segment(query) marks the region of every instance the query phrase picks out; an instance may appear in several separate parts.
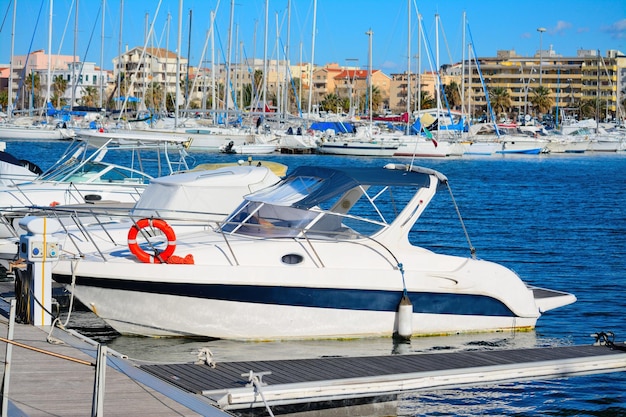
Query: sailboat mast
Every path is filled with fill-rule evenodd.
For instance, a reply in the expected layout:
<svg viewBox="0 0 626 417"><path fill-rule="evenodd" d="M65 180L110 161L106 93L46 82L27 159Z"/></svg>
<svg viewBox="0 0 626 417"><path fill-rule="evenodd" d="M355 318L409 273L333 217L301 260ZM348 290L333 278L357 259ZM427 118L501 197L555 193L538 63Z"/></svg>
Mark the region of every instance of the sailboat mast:
<svg viewBox="0 0 626 417"><path fill-rule="evenodd" d="M407 20L408 35L407 40L407 115L411 115L411 105L410 101L411 93L411 8L411 0L408 0L407 3L408 7ZM408 135L409 132L409 128L411 121L409 116L407 119L406 131Z"/></svg>
<svg viewBox="0 0 626 417"><path fill-rule="evenodd" d="M308 114L310 118L312 108L312 95L313 81L312 77L315 54L315 45L316 23L317 0L314 0L313 26L312 35L311 61L309 69L309 81L308 79L309 84L308 105Z"/></svg>
<svg viewBox="0 0 626 417"><path fill-rule="evenodd" d="M435 67L435 71L437 71L436 84L437 92L436 90L437 116L438 121L440 117L441 107L441 86L440 77L438 73L440 68L439 63L439 39L438 35L439 31L439 14L435 14L435 25L436 45L435 60L436 64ZM437 129L437 139L439 139L439 129Z"/></svg>
<svg viewBox="0 0 626 417"><path fill-rule="evenodd" d="M14 46L15 28L16 20L16 16L17 0L14 1L11 37L11 53L10 60L9 83L9 88L8 101L7 105L8 115L10 119L12 118L13 108L13 93L12 89L13 85L13 68Z"/></svg>
<svg viewBox="0 0 626 417"><path fill-rule="evenodd" d="M274 104L279 115L281 112L280 105L282 101L281 99L280 82L280 55L279 41L280 37L279 32L279 16L278 12L275 12L276 39L276 98L276 102Z"/></svg>
<svg viewBox="0 0 626 417"><path fill-rule="evenodd" d="M371 29L366 32L369 38L368 53L368 68L369 66L368 75L368 80L369 102L369 113L370 135L372 132L372 123L373 119L372 114L372 96L373 92L372 81L372 43L373 31Z"/></svg>
<svg viewBox="0 0 626 417"><path fill-rule="evenodd" d="M121 100L120 102L121 94L121 88L122 88L121 84L122 64L122 44L123 18L124 0L120 0L120 24L119 29L118 52L118 59L117 66L118 64L117 83L117 100L118 106L121 106Z"/></svg>
<svg viewBox="0 0 626 417"><path fill-rule="evenodd" d="M177 50L176 48L176 78L175 101L175 128L178 127L179 114L180 92L180 57L181 49L182 27L183 0L179 0L178 21Z"/></svg>
<svg viewBox="0 0 626 417"><path fill-rule="evenodd" d="M286 116L289 111L289 93L288 95L289 87L289 75L288 66L290 62L289 56L290 36L291 14L291 0L288 0L287 7L287 31L285 51L285 76L283 92L283 98L284 102L283 109L283 115Z"/></svg>
<svg viewBox="0 0 626 417"><path fill-rule="evenodd" d="M165 112L167 113L167 98L168 82L169 76L168 78L169 58L170 60L169 51L169 43L170 29L171 15L168 11L166 23L166 48L165 71L165 75L163 93L163 103L162 105Z"/></svg>
<svg viewBox="0 0 626 417"><path fill-rule="evenodd" d="M466 14L467 13L463 12L463 20L462 27L463 25L462 38L462 61L461 93L461 106L462 114L464 115L466 114L465 95L465 74L466 66L465 45L466 39L465 41L466 32L465 34L466 20Z"/></svg>
<svg viewBox="0 0 626 417"><path fill-rule="evenodd" d="M265 117L266 100L268 68L267 55L268 30L268 20L269 0L265 0L265 15L264 26L265 30L264 37L264 48L263 69L263 73L262 94L263 102L262 113Z"/></svg>
<svg viewBox="0 0 626 417"><path fill-rule="evenodd" d="M48 39L48 51L47 80L46 103L50 101L51 93L50 95L51 89L51 73L52 57L51 53L52 49L52 28L53 6L53 0L50 0L49 11ZM46 120L47 118L47 111L46 113Z"/></svg>
<svg viewBox="0 0 626 417"><path fill-rule="evenodd" d="M190 52L191 47L192 25L192 11L190 8L189 13L189 26L188 41L187 60L187 64L185 84L185 108L187 109L189 106L189 75L191 59Z"/></svg>
<svg viewBox="0 0 626 417"><path fill-rule="evenodd" d="M599 128L599 121L600 115L599 117L600 107L600 93L601 95L600 86L600 50L597 50L597 78L596 107L596 111L595 115L596 123L596 132L598 132Z"/></svg>
<svg viewBox="0 0 626 417"><path fill-rule="evenodd" d="M417 82L417 99L416 97L417 105L418 115L421 115L421 104L422 100L421 95L421 50L422 44L421 46L422 38L422 17L418 11L417 15L418 19L418 56L417 75L418 73Z"/></svg>
<svg viewBox="0 0 626 417"><path fill-rule="evenodd" d="M215 11L211 11L210 17L211 23L211 82L212 90L211 88L212 100L211 106L212 112L212 121L215 125L216 117L217 102L216 95L216 86L215 71L216 67L215 62L215 42L214 44L215 32L214 28L215 22Z"/></svg>
<svg viewBox="0 0 626 417"><path fill-rule="evenodd" d="M104 82L103 78L104 54L105 30L105 8L106 0L102 0L102 6L101 29L101 43L100 66L100 72L99 76L100 82L99 81L100 87L100 95L99 93L100 99L99 101L100 105L100 109L104 109Z"/></svg>
<svg viewBox="0 0 626 417"><path fill-rule="evenodd" d="M72 79L73 81L71 98L70 109L74 109L73 108L75 101L75 94L78 81L75 74L77 61L76 60L76 55L78 35L78 16L79 2L80 1L76 0L75 9L75 16L74 39L73 59L72 72Z"/></svg>

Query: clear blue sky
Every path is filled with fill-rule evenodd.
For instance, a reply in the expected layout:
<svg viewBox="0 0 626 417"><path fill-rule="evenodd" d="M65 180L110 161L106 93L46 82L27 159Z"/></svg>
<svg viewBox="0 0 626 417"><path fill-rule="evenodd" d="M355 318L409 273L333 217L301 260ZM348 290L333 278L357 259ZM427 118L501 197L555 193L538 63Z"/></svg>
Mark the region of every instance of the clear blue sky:
<svg viewBox="0 0 626 417"><path fill-rule="evenodd" d="M502 0L468 1L455 0L425 1L411 0L411 56L418 55L417 9L422 17L422 27L433 56L439 39L439 64L458 62L462 58L463 16L465 11L477 56L495 56L497 50L513 49L521 56L533 56L542 46L545 51L551 47L561 56L575 56L577 49L599 49L603 56L608 49L616 49L626 53L626 0L535 0L513 1ZM317 0L315 55L315 63L319 65L331 62L368 67L368 29L372 30L372 60L374 69L380 69L389 74L406 71L408 51L408 0ZM104 68L112 69L112 58L118 54L120 42L120 0L106 0L104 18L105 44L102 50L102 0L53 0L52 52L70 55L75 51L81 59L101 65L101 50L104 51ZM178 39L179 0L123 0L122 48L143 46L146 29L154 20L154 31L149 45L176 50ZM182 6L182 30L181 53L186 58L191 42L190 64L197 67L200 63L210 23L210 11L217 7L215 53L225 58L227 53L231 0L184 0ZM232 62L237 59L242 44L245 56L263 58L265 33L265 0L236 0L234 4ZM15 28L15 55L25 55L29 50L48 49L48 28L50 0L17 0L17 16ZM313 0L291 0L290 60L310 62L312 53ZM267 57L276 59L277 25L280 33L280 49L287 44L287 0L270 0L268 10ZM13 9L13 0L0 0L0 64L9 64ZM426 50L422 45L422 69L430 70ZM78 31L75 30L76 1L78 1ZM205 54L205 64L210 61L210 42ZM440 16L438 39L436 35L436 13ZM417 59L413 58L412 72L416 69ZM541 35L536 29L541 27L547 30ZM172 17L167 31L168 13ZM189 35L190 13L192 31ZM470 35L466 30L466 43Z"/></svg>

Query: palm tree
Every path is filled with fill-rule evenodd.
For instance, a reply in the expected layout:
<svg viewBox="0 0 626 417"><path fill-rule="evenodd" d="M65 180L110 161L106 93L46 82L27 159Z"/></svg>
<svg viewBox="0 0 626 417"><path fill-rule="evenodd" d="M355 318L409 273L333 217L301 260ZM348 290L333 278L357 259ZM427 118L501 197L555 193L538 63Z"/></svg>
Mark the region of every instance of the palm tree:
<svg viewBox="0 0 626 417"><path fill-rule="evenodd" d="M299 107L298 103L301 103L301 97L298 97L300 91L301 79L299 78L292 78L292 82L289 86L288 91L290 107L289 111L297 111Z"/></svg>
<svg viewBox="0 0 626 417"><path fill-rule="evenodd" d="M156 82L152 82L148 87L145 94L145 104L148 108L157 109L161 104L163 95L162 88L161 84Z"/></svg>
<svg viewBox="0 0 626 417"><path fill-rule="evenodd" d="M348 97L341 97L340 100L340 106L343 112L348 113L350 110L350 98Z"/></svg>
<svg viewBox="0 0 626 417"><path fill-rule="evenodd" d="M451 109L454 109L461 105L460 89L458 85L454 80L449 84L443 86L445 95L447 99L449 105Z"/></svg>
<svg viewBox="0 0 626 417"><path fill-rule="evenodd" d="M253 86L254 96L253 96L255 101L259 99L257 98L262 96L262 92L261 90L263 86L263 71L258 69L254 71L253 78Z"/></svg>
<svg viewBox="0 0 626 417"><path fill-rule="evenodd" d="M37 104L40 99L39 90L40 92L41 85L40 78L40 74L32 72L27 76L25 83L25 87L28 95L33 97L33 101L32 105L37 108Z"/></svg>
<svg viewBox="0 0 626 417"><path fill-rule="evenodd" d="M422 90L420 93L420 109L426 109L435 108L436 106L436 102L434 98L426 91Z"/></svg>
<svg viewBox="0 0 626 417"><path fill-rule="evenodd" d="M507 109L511 107L511 95L509 90L501 87L495 87L489 90L489 98L492 106L496 111L498 113L506 113Z"/></svg>
<svg viewBox="0 0 626 417"><path fill-rule="evenodd" d="M552 92L550 89L543 86L540 86L534 89L533 94L529 101L530 101L540 114L544 114L549 112L554 103L552 98L550 96Z"/></svg>
<svg viewBox="0 0 626 417"><path fill-rule="evenodd" d="M81 102L83 106L94 107L99 100L99 94L97 88L94 86L87 86L82 88L82 95Z"/></svg>
<svg viewBox="0 0 626 417"><path fill-rule="evenodd" d="M336 94L332 93L328 93L330 94L326 94L322 100L321 105L321 110L336 112L338 106L339 106L340 102L339 98Z"/></svg>
<svg viewBox="0 0 626 417"><path fill-rule="evenodd" d="M242 101L241 106L244 108L248 108L252 105L253 91L252 84L244 84L242 87Z"/></svg>
<svg viewBox="0 0 626 417"><path fill-rule="evenodd" d="M56 108L60 107L62 100L64 101L66 100L62 98L67 88L68 82L62 75L58 75L53 78L53 86L52 84L53 92L53 96L52 101L56 101Z"/></svg>
<svg viewBox="0 0 626 417"><path fill-rule="evenodd" d="M380 89L376 86L372 86L372 98L371 96L372 104L372 110L375 114L380 107L381 103L383 102L383 98ZM361 109L366 112L369 108L369 89L361 97Z"/></svg>
<svg viewBox="0 0 626 417"><path fill-rule="evenodd" d="M111 92L111 93L108 97L107 101L108 105L112 108L114 103L114 97L119 89L119 96L125 96L127 89L126 76L124 72L121 72L117 78L116 76L114 87ZM120 82L118 84L118 77Z"/></svg>
<svg viewBox="0 0 626 417"><path fill-rule="evenodd" d="M596 117L596 108L598 104L596 99L587 99L586 100L582 100L577 104L577 109L579 120L587 119L591 119ZM606 108L606 103L600 100L598 112L601 114L603 114Z"/></svg>
<svg viewBox="0 0 626 417"><path fill-rule="evenodd" d="M4 90L0 91L0 106L5 109L6 109L8 105L8 94L7 90Z"/></svg>

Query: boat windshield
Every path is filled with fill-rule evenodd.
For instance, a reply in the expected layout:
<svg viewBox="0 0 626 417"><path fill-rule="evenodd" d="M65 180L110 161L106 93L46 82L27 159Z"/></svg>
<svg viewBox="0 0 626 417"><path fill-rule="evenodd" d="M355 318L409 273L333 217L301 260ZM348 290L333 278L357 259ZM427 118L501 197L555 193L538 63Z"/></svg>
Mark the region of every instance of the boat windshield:
<svg viewBox="0 0 626 417"><path fill-rule="evenodd" d="M279 199L271 199L273 203L266 202L255 193L255 201L244 201L224 223L222 232L265 237L303 237L351 239L373 235L390 224L401 210L396 207L396 201L391 187L369 186L371 187L358 186L343 194L320 202L316 206L306 209L283 204L289 201L298 202L297 193L286 193ZM401 196L411 197L413 193L397 192Z"/></svg>
<svg viewBox="0 0 626 417"><path fill-rule="evenodd" d="M75 170L68 172L64 170L57 171L56 173L45 178L50 181L58 181L80 183L88 182L107 183L132 183L141 184L149 182L150 177L134 170L129 170L122 167L100 162L88 162L83 164Z"/></svg>

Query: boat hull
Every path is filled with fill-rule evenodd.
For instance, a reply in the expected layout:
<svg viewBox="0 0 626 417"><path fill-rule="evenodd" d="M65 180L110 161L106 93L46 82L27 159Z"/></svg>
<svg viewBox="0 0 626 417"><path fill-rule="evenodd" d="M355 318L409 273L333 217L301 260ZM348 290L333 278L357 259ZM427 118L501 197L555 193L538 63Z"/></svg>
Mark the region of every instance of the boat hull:
<svg viewBox="0 0 626 417"><path fill-rule="evenodd" d="M317 146L317 152L323 154L343 155L362 156L369 156L388 157L393 156L398 149L398 143L386 144L383 142L374 142L338 141L336 142L325 142Z"/></svg>
<svg viewBox="0 0 626 417"><path fill-rule="evenodd" d="M315 253L304 254L302 244L296 240L257 240L239 241L228 238L234 258L227 257L228 247L217 241L221 236L188 244L195 239L178 236L177 256L193 255L194 265L150 264L139 263L126 248L110 252L105 263L89 256L72 266L72 261L59 261L53 268L53 279L67 287L84 304L121 333L148 336L197 336L249 340L263 340L386 336L394 334L398 327L398 306L403 295L401 271L389 264L389 259L366 241L345 244L329 241L319 241L314 244ZM408 260L404 264L407 293L413 305L412 325L413 335L435 335L533 328L540 315L532 292L509 270L491 262L409 251L396 256ZM72 273L77 279L72 288Z"/></svg>
<svg viewBox="0 0 626 417"><path fill-rule="evenodd" d="M12 126L0 126L0 140L13 140L36 141L40 140L45 141L63 140L70 139L74 136L74 131L67 129L51 129L30 127Z"/></svg>
<svg viewBox="0 0 626 417"><path fill-rule="evenodd" d="M397 329L397 305L402 297L402 291L345 291L327 288L291 288L233 285L208 285L186 286L185 294L174 294L165 290L168 286L155 283L124 282L123 287L118 289L78 284L74 290L77 297L110 325L122 334L160 337L183 336L199 336L241 340L281 340L292 339L391 336ZM495 300L474 295L425 293L411 292L408 297L414 301L412 319L414 335L441 335L472 332L533 329L539 316L521 318L510 314L498 315L495 311L502 306ZM478 314L466 314L450 311L436 312L443 305L460 309L475 309ZM325 300L328 306L312 305L303 300ZM134 285L145 288L140 291L128 290ZM495 309L492 316L483 314L490 308ZM57 281L66 281L72 278L56 276ZM337 299L328 298L334 292ZM388 300L386 306L381 297Z"/></svg>

